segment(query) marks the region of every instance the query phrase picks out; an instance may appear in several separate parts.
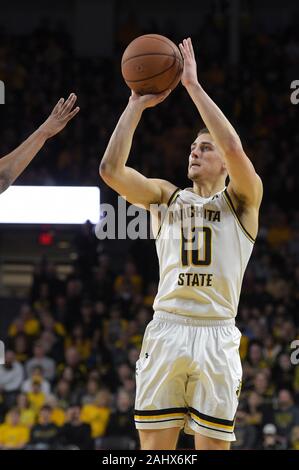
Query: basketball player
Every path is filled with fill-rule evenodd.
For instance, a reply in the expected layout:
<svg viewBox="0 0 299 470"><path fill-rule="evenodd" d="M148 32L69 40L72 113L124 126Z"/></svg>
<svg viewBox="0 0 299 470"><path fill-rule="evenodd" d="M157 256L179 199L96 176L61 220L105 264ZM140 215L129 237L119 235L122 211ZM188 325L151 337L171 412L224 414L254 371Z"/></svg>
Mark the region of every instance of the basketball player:
<svg viewBox="0 0 299 470"><path fill-rule="evenodd" d="M188 176L194 187L182 190L165 180L147 178L126 165L132 142L132 137L144 110L161 102L168 96L169 91L159 95L139 96L132 94L111 138L100 166L100 174L107 184L130 202L150 208L153 203L167 203L173 214L182 212L185 204L202 213L203 226L193 227L189 235L181 230L182 219L164 217L156 242L160 268L160 282L154 304L154 317L147 327L139 359L136 365L136 382L135 423L139 432L142 449L175 449L180 429L195 435L195 449L206 450L225 450L230 448L230 442L234 440L234 421L241 385L242 370L239 354L240 331L234 326L243 275L252 251L258 228L258 214L262 196L262 183L251 162L244 152L239 137L233 127L198 82L196 64L191 38L179 45L185 64L181 80L199 112L207 128L199 133L191 146L188 167ZM190 250L183 238L197 241ZM181 233L182 241L171 236L174 230ZM228 174L230 184L224 186Z"/></svg>
<svg viewBox="0 0 299 470"><path fill-rule="evenodd" d="M52 137L61 131L66 125L79 111L79 107L73 108L77 98L73 92L65 102L62 97L58 102L45 122L17 148L7 155L0 159L0 193L4 192L24 170L49 138Z"/></svg>

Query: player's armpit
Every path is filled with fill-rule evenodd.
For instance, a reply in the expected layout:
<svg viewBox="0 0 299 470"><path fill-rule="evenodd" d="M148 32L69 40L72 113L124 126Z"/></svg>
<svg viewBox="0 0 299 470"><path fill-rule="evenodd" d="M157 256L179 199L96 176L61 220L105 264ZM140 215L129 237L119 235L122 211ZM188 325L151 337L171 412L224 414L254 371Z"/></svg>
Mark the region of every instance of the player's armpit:
<svg viewBox="0 0 299 470"><path fill-rule="evenodd" d="M166 180L149 178L146 177L131 167L126 166L122 169L119 169L113 173L105 171L101 166L100 174L105 183L128 201L129 203L134 204L149 210L150 208L150 204L158 204L167 203L171 195L175 191L176 186Z"/></svg>

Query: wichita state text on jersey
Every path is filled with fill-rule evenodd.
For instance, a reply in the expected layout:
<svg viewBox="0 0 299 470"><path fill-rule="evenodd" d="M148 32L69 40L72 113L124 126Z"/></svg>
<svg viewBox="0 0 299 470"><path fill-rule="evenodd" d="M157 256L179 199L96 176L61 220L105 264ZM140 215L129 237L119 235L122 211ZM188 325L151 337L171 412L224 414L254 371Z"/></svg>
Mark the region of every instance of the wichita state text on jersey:
<svg viewBox="0 0 299 470"><path fill-rule="evenodd" d="M254 241L242 225L238 218L226 189L208 198L203 198L189 189L177 190L171 199L168 212L165 216L156 241L156 245L160 269L160 279L158 292L153 305L154 311L164 311L176 314L202 318L211 318L224 319L236 317L243 275L253 248Z"/></svg>

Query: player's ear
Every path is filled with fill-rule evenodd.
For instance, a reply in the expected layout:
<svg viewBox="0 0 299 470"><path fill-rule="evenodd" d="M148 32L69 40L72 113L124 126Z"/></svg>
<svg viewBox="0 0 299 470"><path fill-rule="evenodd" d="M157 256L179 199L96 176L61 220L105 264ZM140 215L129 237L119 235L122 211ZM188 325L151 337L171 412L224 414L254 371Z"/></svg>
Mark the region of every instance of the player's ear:
<svg viewBox="0 0 299 470"><path fill-rule="evenodd" d="M225 161L223 159L222 161L221 172L224 173L228 174Z"/></svg>

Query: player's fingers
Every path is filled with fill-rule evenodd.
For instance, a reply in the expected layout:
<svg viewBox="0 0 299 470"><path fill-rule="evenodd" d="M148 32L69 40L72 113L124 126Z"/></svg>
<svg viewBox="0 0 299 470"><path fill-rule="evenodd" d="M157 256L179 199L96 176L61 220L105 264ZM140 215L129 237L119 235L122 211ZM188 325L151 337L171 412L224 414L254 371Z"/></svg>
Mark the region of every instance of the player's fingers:
<svg viewBox="0 0 299 470"><path fill-rule="evenodd" d="M63 106L61 112L61 116L64 117L66 116L73 107L77 99L77 96L73 93L71 93L66 101Z"/></svg>
<svg viewBox="0 0 299 470"><path fill-rule="evenodd" d="M77 96L73 93L71 93L68 99L65 104L63 111L65 114L69 112L73 107L75 102L76 102L77 98Z"/></svg>
<svg viewBox="0 0 299 470"><path fill-rule="evenodd" d="M59 109L59 113L61 117L62 116L65 114L65 109L66 109L68 105L70 100L70 95L62 104Z"/></svg>
<svg viewBox="0 0 299 470"><path fill-rule="evenodd" d="M184 59L185 59L186 55L185 53L185 49L182 43L180 43L179 46L181 52Z"/></svg>
<svg viewBox="0 0 299 470"><path fill-rule="evenodd" d="M189 52L189 48L187 39L184 39L183 42L184 47L187 52Z"/></svg>
<svg viewBox="0 0 299 470"><path fill-rule="evenodd" d="M192 58L195 58L194 51L191 38L189 36L187 43L188 41L188 46L189 52Z"/></svg>
<svg viewBox="0 0 299 470"><path fill-rule="evenodd" d="M184 42L185 56L187 58L191 58L192 56L190 52L189 43L188 45L188 40L186 39L184 39L183 44Z"/></svg>
<svg viewBox="0 0 299 470"><path fill-rule="evenodd" d="M67 106L71 99L73 95L72 92L65 101L64 99L63 108L65 108Z"/></svg>
<svg viewBox="0 0 299 470"><path fill-rule="evenodd" d="M80 106L79 108L78 106L70 112L67 116L67 121L71 120L80 110Z"/></svg>
<svg viewBox="0 0 299 470"><path fill-rule="evenodd" d="M59 111L64 101L64 98L60 98L59 100L54 107L52 112L55 113Z"/></svg>

